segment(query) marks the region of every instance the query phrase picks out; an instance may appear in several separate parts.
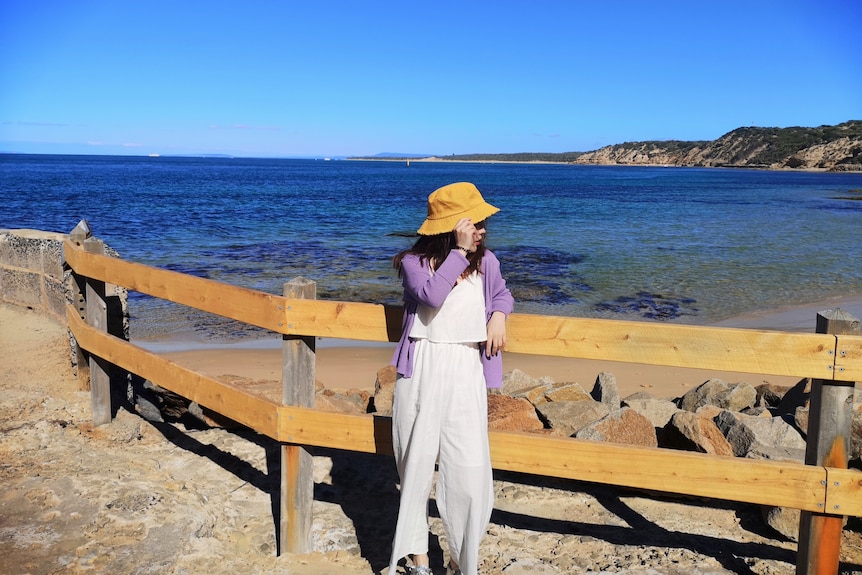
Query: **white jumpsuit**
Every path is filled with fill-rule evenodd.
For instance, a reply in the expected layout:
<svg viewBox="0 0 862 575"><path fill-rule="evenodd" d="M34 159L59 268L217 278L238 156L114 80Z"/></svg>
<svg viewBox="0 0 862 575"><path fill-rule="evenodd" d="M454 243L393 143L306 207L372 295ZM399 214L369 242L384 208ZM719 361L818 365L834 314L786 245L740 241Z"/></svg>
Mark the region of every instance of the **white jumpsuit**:
<svg viewBox="0 0 862 575"><path fill-rule="evenodd" d="M479 545L489 523L494 497L487 429L487 393L478 343L487 339L487 332L481 276L475 273L456 284L441 307L436 309L420 305L410 337L416 340L412 378L398 377L393 398L393 446L401 483L400 505L389 573L394 575L397 562L407 554L427 554L429 535L427 513L435 462L439 462L436 490L436 502L447 536L450 555L465 575L477 574Z"/></svg>

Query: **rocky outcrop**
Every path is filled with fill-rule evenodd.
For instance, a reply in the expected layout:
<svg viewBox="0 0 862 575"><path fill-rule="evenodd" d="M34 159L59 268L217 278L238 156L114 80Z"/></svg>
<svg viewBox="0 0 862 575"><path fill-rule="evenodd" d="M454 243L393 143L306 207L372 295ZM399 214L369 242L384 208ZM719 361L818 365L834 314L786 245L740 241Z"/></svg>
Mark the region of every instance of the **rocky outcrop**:
<svg viewBox="0 0 862 575"><path fill-rule="evenodd" d="M582 154L573 161L578 164L611 165L646 165L704 167L732 167L840 171L862 171L862 121L850 121L835 126L775 128L746 127L734 130L713 141L658 141L630 142L609 146Z"/></svg>

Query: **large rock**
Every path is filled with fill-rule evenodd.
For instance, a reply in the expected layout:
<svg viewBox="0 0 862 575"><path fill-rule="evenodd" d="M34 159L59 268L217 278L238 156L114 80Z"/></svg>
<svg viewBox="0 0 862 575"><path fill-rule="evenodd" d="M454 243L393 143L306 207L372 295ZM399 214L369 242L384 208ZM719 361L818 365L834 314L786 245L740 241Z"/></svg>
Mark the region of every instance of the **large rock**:
<svg viewBox="0 0 862 575"><path fill-rule="evenodd" d="M711 405L737 412L755 405L757 397L757 391L748 383L729 384L720 379L711 379L691 390L684 395L680 402L681 409L693 412L705 405Z"/></svg>
<svg viewBox="0 0 862 575"><path fill-rule="evenodd" d="M584 401L548 402L535 406L539 416L546 426L552 429L556 435L572 436L585 427L607 415L610 411L602 404L591 400Z"/></svg>
<svg viewBox="0 0 862 575"><path fill-rule="evenodd" d="M778 408L783 398L789 391L791 387L774 384L767 382L755 387L757 393L756 406L774 409Z"/></svg>
<svg viewBox="0 0 862 575"><path fill-rule="evenodd" d="M533 397L539 401L545 390L549 389L554 382L551 378L545 377L538 379L533 377L518 369L515 369L510 372L504 374L501 392L504 395L508 395L514 397L522 396L529 400Z"/></svg>
<svg viewBox="0 0 862 575"><path fill-rule="evenodd" d="M576 433L575 438L582 439L654 447L658 446L656 431L650 420L628 407L624 407L609 414L600 420L587 426Z"/></svg>
<svg viewBox="0 0 862 575"><path fill-rule="evenodd" d="M391 415L392 411L392 405L397 372L395 366L389 365L378 370L375 385L375 389L373 399L373 411L381 415Z"/></svg>
<svg viewBox="0 0 862 575"><path fill-rule="evenodd" d="M763 506L761 509L762 516L765 523L788 540L796 542L798 539L801 511L797 509L768 506Z"/></svg>
<svg viewBox="0 0 862 575"><path fill-rule="evenodd" d="M649 419L653 426L657 428L663 428L670 420L675 413L680 411L676 404L672 401L668 400L657 399L646 393L642 392L629 396L622 400L621 406L626 406L632 408L640 414Z"/></svg>
<svg viewBox="0 0 862 575"><path fill-rule="evenodd" d="M620 409L621 405L617 383L614 375L610 372L601 372L597 377L595 384L590 394L595 400L600 402L607 406L612 411Z"/></svg>
<svg viewBox="0 0 862 575"><path fill-rule="evenodd" d="M677 411L659 434L659 446L668 448L727 456L734 456L732 447L712 419L686 411Z"/></svg>
<svg viewBox="0 0 862 575"><path fill-rule="evenodd" d="M804 462L806 443L797 430L779 417L765 418L724 411L716 418L716 423L732 447L735 456L750 458Z"/></svg>
<svg viewBox="0 0 862 575"><path fill-rule="evenodd" d="M593 398L577 383L552 384L543 395L544 400L552 402L575 401L593 401Z"/></svg>
<svg viewBox="0 0 862 575"><path fill-rule="evenodd" d="M534 407L526 399L509 397L504 395L493 394L488 396L488 425L490 430L515 431L538 431L545 428L538 416Z"/></svg>

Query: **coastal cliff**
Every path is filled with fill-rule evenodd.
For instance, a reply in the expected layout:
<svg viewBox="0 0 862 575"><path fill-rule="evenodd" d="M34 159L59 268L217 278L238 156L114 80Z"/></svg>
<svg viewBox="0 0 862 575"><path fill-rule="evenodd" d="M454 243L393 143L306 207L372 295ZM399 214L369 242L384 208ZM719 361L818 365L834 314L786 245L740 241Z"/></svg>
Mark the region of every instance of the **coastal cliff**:
<svg viewBox="0 0 862 575"><path fill-rule="evenodd" d="M687 141L673 140L629 142L607 146L594 151L554 153L531 152L498 154L469 154L438 156L420 156L381 154L371 157L362 157L350 159L378 160L457 161L465 162L560 163L591 165L619 165L701 167L717 167L862 172L862 120L853 120L833 126L776 128L748 127L738 128L712 141Z"/></svg>
<svg viewBox="0 0 862 575"><path fill-rule="evenodd" d="M839 171L862 171L862 121L850 121L835 126L774 128L745 127L736 129L713 141L660 141L630 142L609 146L579 155L573 162L577 164L606 165L658 165L700 167L726 167Z"/></svg>

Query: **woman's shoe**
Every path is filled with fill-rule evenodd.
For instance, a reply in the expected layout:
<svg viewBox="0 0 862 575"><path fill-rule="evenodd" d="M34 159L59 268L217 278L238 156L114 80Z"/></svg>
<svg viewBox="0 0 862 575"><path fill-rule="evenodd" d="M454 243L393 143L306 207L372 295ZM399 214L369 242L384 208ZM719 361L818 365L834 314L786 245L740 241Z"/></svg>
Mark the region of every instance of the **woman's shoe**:
<svg viewBox="0 0 862 575"><path fill-rule="evenodd" d="M407 566L406 571L407 575L433 575L433 572L429 566L421 565L423 566Z"/></svg>

